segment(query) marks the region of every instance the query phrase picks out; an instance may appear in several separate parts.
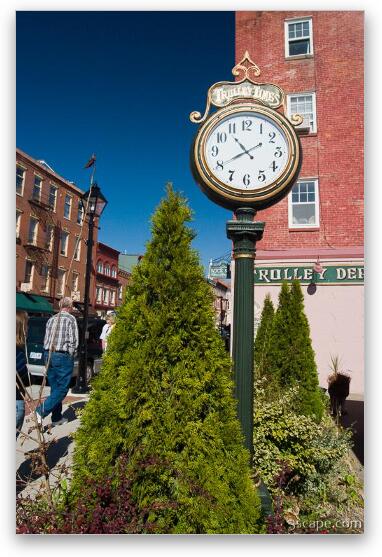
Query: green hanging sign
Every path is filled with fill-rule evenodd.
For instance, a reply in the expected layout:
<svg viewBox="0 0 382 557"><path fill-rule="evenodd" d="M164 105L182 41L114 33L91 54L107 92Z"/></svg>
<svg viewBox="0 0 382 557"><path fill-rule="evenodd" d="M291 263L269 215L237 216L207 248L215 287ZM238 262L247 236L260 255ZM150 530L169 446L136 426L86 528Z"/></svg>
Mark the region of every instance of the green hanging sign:
<svg viewBox="0 0 382 557"><path fill-rule="evenodd" d="M279 284L283 281L287 281L300 280L301 283L310 283L312 282L326 284L363 284L364 280L364 266L360 265L322 266L322 272L318 273L313 270L313 266L294 266L269 266L265 267L255 266L254 279L255 284Z"/></svg>

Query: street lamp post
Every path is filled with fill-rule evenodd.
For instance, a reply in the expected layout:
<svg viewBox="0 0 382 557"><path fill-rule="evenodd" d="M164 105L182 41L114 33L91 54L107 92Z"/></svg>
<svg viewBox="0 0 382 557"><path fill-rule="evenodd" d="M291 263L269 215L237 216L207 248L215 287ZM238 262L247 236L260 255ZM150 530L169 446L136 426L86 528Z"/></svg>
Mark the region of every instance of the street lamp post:
<svg viewBox="0 0 382 557"><path fill-rule="evenodd" d="M75 387L72 390L73 393L84 393L88 391L87 376L87 331L89 307L89 296L91 273L93 240L94 220L96 217L100 217L107 204L107 200L103 195L98 185L94 183L91 186L89 191L84 194L81 200L84 210L84 219L88 215L89 219L88 228L87 251L84 300L83 324L79 341L79 368Z"/></svg>

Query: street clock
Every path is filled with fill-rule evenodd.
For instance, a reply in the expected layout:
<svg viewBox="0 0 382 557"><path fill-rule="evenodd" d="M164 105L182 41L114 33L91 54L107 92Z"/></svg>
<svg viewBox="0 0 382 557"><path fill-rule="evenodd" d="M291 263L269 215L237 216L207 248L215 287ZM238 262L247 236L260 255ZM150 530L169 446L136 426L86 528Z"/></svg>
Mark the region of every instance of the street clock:
<svg viewBox="0 0 382 557"><path fill-rule="evenodd" d="M274 204L286 195L296 181L302 161L300 143L294 127L302 122L302 118L296 114L289 120L275 109L285 103L285 95L277 85L256 83L251 77L251 72L257 75L261 73L246 53L245 58L232 70L235 76L244 71L244 79L237 82L221 82L214 85L209 89L206 111L203 117L197 112L193 112L190 116L191 121L201 124L193 143L191 151L191 164L193 176L205 194L212 200L223 207L234 210L243 206L259 210ZM221 109L207 117L211 104L217 106ZM243 65L247 62L249 67Z"/></svg>

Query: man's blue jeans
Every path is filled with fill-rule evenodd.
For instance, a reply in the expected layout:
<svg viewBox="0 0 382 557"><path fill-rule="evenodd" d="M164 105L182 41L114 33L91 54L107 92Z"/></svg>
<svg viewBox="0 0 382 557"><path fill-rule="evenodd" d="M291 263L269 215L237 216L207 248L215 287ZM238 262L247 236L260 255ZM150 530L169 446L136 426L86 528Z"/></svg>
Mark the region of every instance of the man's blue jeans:
<svg viewBox="0 0 382 557"><path fill-rule="evenodd" d="M36 410L41 416L43 418L52 413L51 418L53 422L59 421L62 417L62 402L68 392L73 371L74 361L74 357L66 353L52 352L51 355L49 368L47 374L51 390L49 397L36 408ZM48 352L44 352L45 364L48 358Z"/></svg>

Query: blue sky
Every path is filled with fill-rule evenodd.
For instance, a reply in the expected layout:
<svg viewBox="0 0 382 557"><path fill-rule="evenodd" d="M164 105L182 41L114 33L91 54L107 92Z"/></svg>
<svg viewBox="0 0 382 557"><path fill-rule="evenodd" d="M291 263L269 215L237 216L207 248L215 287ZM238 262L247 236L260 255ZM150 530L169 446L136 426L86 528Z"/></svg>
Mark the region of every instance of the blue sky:
<svg viewBox="0 0 382 557"><path fill-rule="evenodd" d="M143 253L150 234L149 218L163 195L166 182L172 181L176 190L183 191L195 213L193 227L198 234L193 245L200 253L202 263L207 266L209 259L218 257L229 250L231 244L225 234L225 224L232 214L208 200L193 181L189 166L189 151L197 126L189 121L189 113L194 110L204 112L207 88L216 81L233 79L231 72L234 62L234 12L37 12L17 12L16 69L17 146L35 158L44 160L60 174L84 189L88 188L89 172L83 168L93 151L97 156L97 170L96 179L109 202L102 217L99 239L119 250L131 253Z"/></svg>

